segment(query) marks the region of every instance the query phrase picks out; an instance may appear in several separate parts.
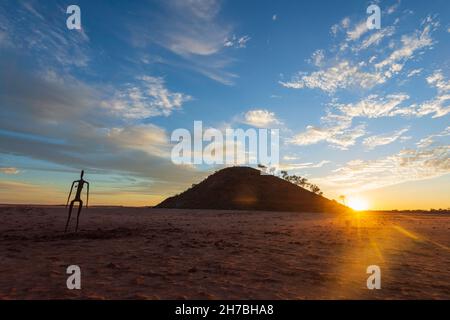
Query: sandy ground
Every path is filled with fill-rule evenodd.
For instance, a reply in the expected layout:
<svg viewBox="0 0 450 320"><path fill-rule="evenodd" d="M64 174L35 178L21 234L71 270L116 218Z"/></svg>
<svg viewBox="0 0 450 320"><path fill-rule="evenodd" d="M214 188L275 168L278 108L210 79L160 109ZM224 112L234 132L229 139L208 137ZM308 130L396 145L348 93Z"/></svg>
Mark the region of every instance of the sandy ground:
<svg viewBox="0 0 450 320"><path fill-rule="evenodd" d="M90 208L82 213L79 233L63 233L67 210L61 207L1 206L0 211L0 299L88 298L93 299L365 299L450 299L450 216L426 214L374 214L335 215L329 214L179 210L136 208ZM68 290L66 286L66 267L73 264L80 265L82 274L82 290ZM366 268L370 265L378 265L381 269L381 290L368 290Z"/></svg>

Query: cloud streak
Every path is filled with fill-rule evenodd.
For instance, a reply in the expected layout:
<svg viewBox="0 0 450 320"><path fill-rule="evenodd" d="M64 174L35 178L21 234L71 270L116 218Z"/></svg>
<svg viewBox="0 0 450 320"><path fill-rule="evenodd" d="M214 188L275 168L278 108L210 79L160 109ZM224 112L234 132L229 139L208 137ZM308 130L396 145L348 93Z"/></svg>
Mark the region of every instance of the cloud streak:
<svg viewBox="0 0 450 320"><path fill-rule="evenodd" d="M102 101L101 106L109 109L114 113L128 119L143 119L160 115L169 116L174 110L179 109L186 102L192 100L192 96L177 92L172 92L166 87L163 79L159 77L147 76L142 76L137 79L138 83L133 85L129 85L123 90L117 92L113 99Z"/></svg>
<svg viewBox="0 0 450 320"><path fill-rule="evenodd" d="M129 26L130 36L130 41L133 47L143 50L147 50L156 45L174 54L178 58L169 58L168 64L176 64L199 73L213 80L226 85L232 85L237 75L226 70L234 60L228 57L224 51L227 47L244 48L250 39L247 35L236 37L233 33L233 26L219 18L221 10L221 1L215 0L192 0L188 1L178 0L170 0L158 3L160 10L156 12L141 12L137 14L136 21Z"/></svg>
<svg viewBox="0 0 450 320"><path fill-rule="evenodd" d="M415 181L433 178L441 176L450 173L450 146L446 145L427 149L406 149L392 155L386 157L373 160L353 160L341 167L337 169L331 174L315 180L320 184L326 185L332 188L343 190L348 193L365 191L385 187L410 181Z"/></svg>
<svg viewBox="0 0 450 320"><path fill-rule="evenodd" d="M321 119L324 125L323 127L307 126L306 131L296 135L288 142L297 145L310 145L322 142L326 142L337 149L348 150L351 146L355 145L357 139L365 135L365 125L359 125L352 128L352 121L350 117L339 115L329 114Z"/></svg>
<svg viewBox="0 0 450 320"><path fill-rule="evenodd" d="M0 153L28 157L32 159L41 160L71 168L82 168L95 172L110 172L143 178L157 185L165 186L168 180L177 185L191 181L202 174L193 168L176 166L169 160L170 142L164 129L149 123L130 122L124 115L102 105L105 96L109 95L108 89L101 90L91 88L80 82L60 83L19 69L3 66L0 82L7 84L0 88L0 100L2 105L0 121ZM165 193L162 186L156 193Z"/></svg>
<svg viewBox="0 0 450 320"><path fill-rule="evenodd" d="M394 132L385 134L371 136L364 139L363 141L363 145L370 150L380 146L382 146L390 144L396 141L403 136L403 134L407 132L409 129L407 128L403 128L405 129L398 130Z"/></svg>
<svg viewBox="0 0 450 320"><path fill-rule="evenodd" d="M15 175L19 173L20 172L17 168L11 167L1 167L0 169L0 173L2 173L8 175Z"/></svg>

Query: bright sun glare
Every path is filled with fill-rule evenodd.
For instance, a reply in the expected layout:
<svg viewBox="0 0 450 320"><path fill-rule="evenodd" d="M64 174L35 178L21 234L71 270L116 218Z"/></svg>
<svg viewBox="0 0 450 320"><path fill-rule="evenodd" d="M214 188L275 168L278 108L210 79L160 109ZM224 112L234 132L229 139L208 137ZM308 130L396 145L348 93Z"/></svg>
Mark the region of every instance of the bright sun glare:
<svg viewBox="0 0 450 320"><path fill-rule="evenodd" d="M367 200L362 198L357 197L353 197L348 199L348 206L355 210L360 211L368 210L369 209L369 205Z"/></svg>

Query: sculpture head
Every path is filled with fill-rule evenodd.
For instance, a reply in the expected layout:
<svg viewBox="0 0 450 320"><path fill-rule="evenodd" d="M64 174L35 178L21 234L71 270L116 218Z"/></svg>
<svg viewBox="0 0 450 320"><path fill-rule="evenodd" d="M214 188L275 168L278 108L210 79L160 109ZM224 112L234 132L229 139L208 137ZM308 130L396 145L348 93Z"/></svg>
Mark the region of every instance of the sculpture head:
<svg viewBox="0 0 450 320"><path fill-rule="evenodd" d="M83 178L84 174L84 170L82 170L81 173L81 180Z"/></svg>

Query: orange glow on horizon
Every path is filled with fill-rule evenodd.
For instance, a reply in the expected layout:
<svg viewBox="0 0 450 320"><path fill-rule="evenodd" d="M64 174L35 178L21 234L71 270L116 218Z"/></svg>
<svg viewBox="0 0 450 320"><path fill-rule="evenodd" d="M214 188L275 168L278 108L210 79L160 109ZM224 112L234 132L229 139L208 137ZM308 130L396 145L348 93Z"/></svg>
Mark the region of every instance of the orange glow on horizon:
<svg viewBox="0 0 450 320"><path fill-rule="evenodd" d="M353 197L349 197L347 201L347 205L354 210L359 211L364 211L369 209L369 202L364 198L355 196Z"/></svg>

